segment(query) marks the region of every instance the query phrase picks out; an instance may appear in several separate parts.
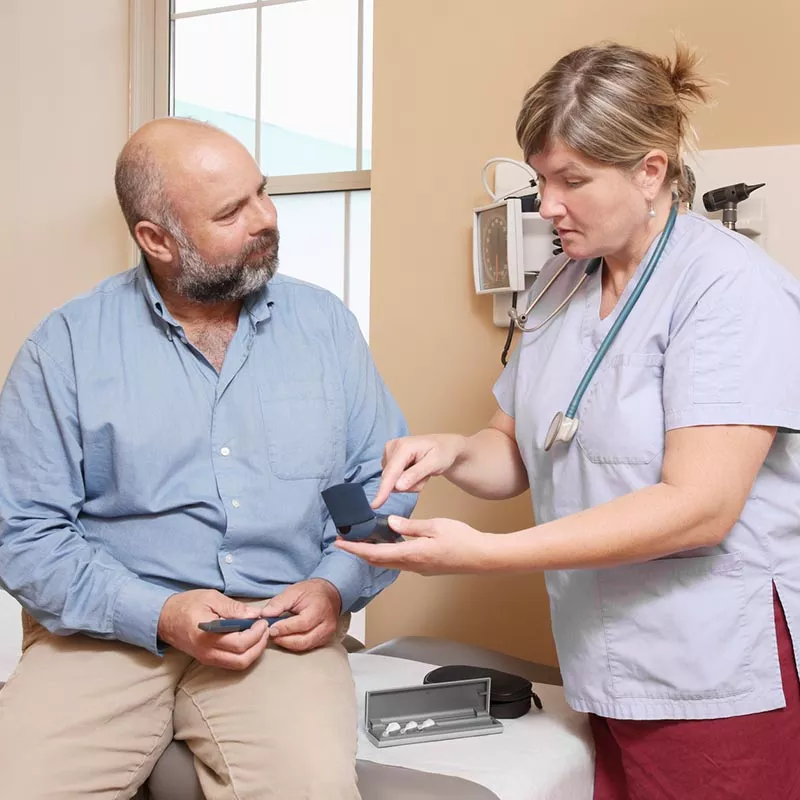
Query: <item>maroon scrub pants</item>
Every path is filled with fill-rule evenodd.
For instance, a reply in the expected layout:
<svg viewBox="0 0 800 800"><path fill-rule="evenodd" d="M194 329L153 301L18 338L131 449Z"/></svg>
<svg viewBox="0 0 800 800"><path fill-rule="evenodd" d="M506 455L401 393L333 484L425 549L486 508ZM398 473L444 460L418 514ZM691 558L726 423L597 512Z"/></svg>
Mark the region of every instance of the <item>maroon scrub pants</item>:
<svg viewBox="0 0 800 800"><path fill-rule="evenodd" d="M800 800L800 688L790 635L781 605L775 592L774 605L779 658L786 708L755 714L720 719L700 720L629 721L589 715L596 752L594 800Z"/></svg>

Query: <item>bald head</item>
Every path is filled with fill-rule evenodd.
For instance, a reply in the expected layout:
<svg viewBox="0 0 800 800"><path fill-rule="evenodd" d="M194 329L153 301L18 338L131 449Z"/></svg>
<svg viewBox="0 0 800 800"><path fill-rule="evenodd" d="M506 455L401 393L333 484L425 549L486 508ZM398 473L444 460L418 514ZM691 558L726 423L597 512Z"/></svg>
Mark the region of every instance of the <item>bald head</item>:
<svg viewBox="0 0 800 800"><path fill-rule="evenodd" d="M179 222L177 204L182 194L181 185L191 181L192 176L197 177L208 165L209 158L223 159L226 150L243 148L237 140L209 123L188 119L171 117L155 120L144 125L131 136L118 157L115 175L115 186L120 206L132 235L137 224L144 220L152 222L172 232Z"/></svg>
<svg viewBox="0 0 800 800"><path fill-rule="evenodd" d="M146 124L131 137L118 157L115 180L119 204L155 280L181 297L197 303L216 303L237 301L266 284L278 267L278 237L276 208L266 192L266 180L248 150L235 138L207 123L177 118L165 118Z"/></svg>

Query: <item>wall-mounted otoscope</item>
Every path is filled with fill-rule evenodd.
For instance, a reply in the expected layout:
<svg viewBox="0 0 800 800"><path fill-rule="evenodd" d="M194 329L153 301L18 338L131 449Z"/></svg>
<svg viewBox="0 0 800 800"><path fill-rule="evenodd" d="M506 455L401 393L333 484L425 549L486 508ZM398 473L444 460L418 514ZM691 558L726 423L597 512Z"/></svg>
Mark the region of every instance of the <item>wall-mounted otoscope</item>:
<svg viewBox="0 0 800 800"><path fill-rule="evenodd" d="M722 222L725 227L732 230L736 229L738 203L748 198L752 192L764 186L765 183L750 185L739 183L718 188L705 193L703 199L705 209L710 212L722 210L723 214Z"/></svg>

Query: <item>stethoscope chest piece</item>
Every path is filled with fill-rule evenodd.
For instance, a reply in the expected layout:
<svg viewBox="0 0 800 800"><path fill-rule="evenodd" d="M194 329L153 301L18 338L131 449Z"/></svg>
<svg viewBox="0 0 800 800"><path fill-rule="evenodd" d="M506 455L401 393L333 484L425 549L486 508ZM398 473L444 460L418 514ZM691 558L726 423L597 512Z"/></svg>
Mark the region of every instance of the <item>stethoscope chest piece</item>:
<svg viewBox="0 0 800 800"><path fill-rule="evenodd" d="M548 452L556 442L568 443L572 441L579 427L579 419L566 416L563 412L557 412L552 421L547 432L544 445L544 450Z"/></svg>

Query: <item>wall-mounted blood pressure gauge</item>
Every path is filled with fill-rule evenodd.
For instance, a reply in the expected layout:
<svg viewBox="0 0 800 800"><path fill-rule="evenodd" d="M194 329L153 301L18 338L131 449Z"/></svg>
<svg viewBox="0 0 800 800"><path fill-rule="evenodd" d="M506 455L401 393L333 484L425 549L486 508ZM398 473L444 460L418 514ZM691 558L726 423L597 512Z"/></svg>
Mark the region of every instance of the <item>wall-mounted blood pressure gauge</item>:
<svg viewBox="0 0 800 800"><path fill-rule="evenodd" d="M473 262L475 286L476 293L491 293L521 291L525 288L523 257L522 215L520 199L513 198L475 209L473 221Z"/></svg>

